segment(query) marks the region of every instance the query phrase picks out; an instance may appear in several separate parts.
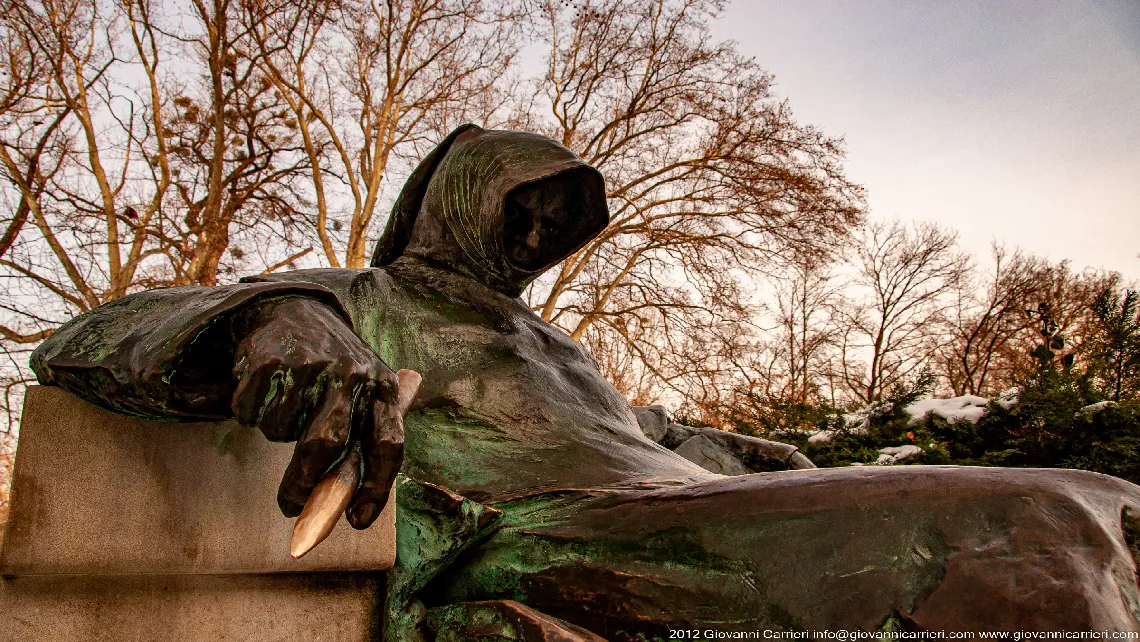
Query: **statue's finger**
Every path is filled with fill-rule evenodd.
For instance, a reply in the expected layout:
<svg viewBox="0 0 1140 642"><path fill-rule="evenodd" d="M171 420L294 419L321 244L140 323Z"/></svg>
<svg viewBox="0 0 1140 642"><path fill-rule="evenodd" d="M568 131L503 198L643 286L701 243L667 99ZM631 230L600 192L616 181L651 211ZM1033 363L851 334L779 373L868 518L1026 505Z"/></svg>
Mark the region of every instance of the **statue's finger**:
<svg viewBox="0 0 1140 642"><path fill-rule="evenodd" d="M390 490L402 463L403 451L403 417L415 396L421 381L420 374L410 370L402 370L397 373L398 387L395 403L391 404L378 400L373 404L371 420L361 435L361 442L364 465L362 482L346 512L346 517L354 528L363 529L371 525L379 515L388 501Z"/></svg>
<svg viewBox="0 0 1140 642"><path fill-rule="evenodd" d="M263 399L258 425L267 438L273 441L289 441L298 439L304 427L298 423L307 415L314 411L311 398L303 392L312 388L317 382L320 371L318 364L308 364L298 367L279 366L270 376L271 381L262 394L269 397Z"/></svg>
<svg viewBox="0 0 1140 642"><path fill-rule="evenodd" d="M265 369L251 366L247 361L243 361L240 370L236 365L234 370L237 377L237 384L231 399L231 408L237 421L244 425L253 426L258 424L263 412L264 403L272 381L272 377Z"/></svg>
<svg viewBox="0 0 1140 642"><path fill-rule="evenodd" d="M303 431L297 442L293 456L286 470L278 491L278 504L285 516L292 517L299 515L317 483L346 452L352 432L353 386L345 383L328 389L313 419Z"/></svg>
<svg viewBox="0 0 1140 642"><path fill-rule="evenodd" d="M383 434L377 439L362 439L362 450L364 461L364 476L345 514L350 524L356 529L364 529L370 526L380 514L387 503L391 488L402 464L403 454L403 440L402 427L396 430L389 425L382 430ZM398 417L393 420L402 423Z"/></svg>

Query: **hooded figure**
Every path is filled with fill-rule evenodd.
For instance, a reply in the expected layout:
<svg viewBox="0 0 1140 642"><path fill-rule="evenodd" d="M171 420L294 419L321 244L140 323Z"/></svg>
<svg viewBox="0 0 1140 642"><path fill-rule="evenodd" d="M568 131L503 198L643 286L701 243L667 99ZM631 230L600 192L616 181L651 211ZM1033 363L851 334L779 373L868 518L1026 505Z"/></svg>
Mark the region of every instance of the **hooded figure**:
<svg viewBox="0 0 1140 642"><path fill-rule="evenodd" d="M473 125L463 125L451 133L414 171L397 200L383 236L379 239L371 264L375 267L387 266L404 255L466 275L506 295L516 298L534 278L583 246L609 224L602 175L564 147L545 137L524 132L486 131Z"/></svg>
<svg viewBox="0 0 1140 642"><path fill-rule="evenodd" d="M303 296L333 307L389 367L416 370L424 382L406 421L405 473L482 500L545 488L618 484L659 477L702 478L708 472L644 438L627 402L597 372L594 362L566 334L537 318L517 297L535 277L584 245L609 223L602 175L550 138L524 132L490 131L466 124L451 133L418 165L400 193L369 268L303 270L244 278L235 286L159 289L126 297L67 324L34 352L31 363L42 383L56 383L108 408L153 418L190 419L244 418L233 391L241 384L230 375L243 335L248 334L259 303L273 298ZM298 438L304 428L270 434L270 438ZM306 390L280 392L284 397L310 397ZM244 413L259 419L265 409Z"/></svg>
<svg viewBox="0 0 1140 642"><path fill-rule="evenodd" d="M644 437L627 401L601 376L591 358L569 336L538 318L517 296L542 272L582 247L608 224L602 177L560 144L532 133L487 131L468 124L453 132L419 164L401 193L369 268L305 270L255 277L232 286L171 288L133 294L72 320L36 349L31 363L42 384L57 384L109 409L154 418L195 420L228 417L259 424L270 438L306 440L330 405L314 410L306 400L351 389L329 417L351 406L351 439L378 441L357 415L382 414L366 402L383 387L369 383L328 386L328 370L307 376L309 361L265 360L282 343L333 363L374 361L421 372L424 382L404 422L404 455L397 495L398 564L388 575L387 639L479 637L486 621L506 623L526 639L656 638L718 636L710 631L838 629L1136 630L1140 596L1121 520L1133 534L1140 489L1120 480L1082 472L918 467L830 469L724 477L710 473ZM348 446L343 440L329 458L285 474L318 475ZM376 508L365 503L348 509L353 525L366 525ZM278 498L288 515L304 497L284 491ZM268 429L283 415L298 424L293 430ZM382 483L373 496L388 496Z"/></svg>

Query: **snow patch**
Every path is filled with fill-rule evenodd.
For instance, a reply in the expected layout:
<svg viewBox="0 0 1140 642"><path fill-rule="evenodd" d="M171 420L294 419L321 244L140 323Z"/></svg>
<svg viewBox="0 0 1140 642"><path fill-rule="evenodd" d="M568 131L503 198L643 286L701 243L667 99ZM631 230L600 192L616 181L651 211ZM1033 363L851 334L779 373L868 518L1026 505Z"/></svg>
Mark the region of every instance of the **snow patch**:
<svg viewBox="0 0 1140 642"><path fill-rule="evenodd" d="M1075 413L1074 418L1077 419L1095 414L1109 407L1117 406L1118 404L1113 401L1103 401L1082 407L1079 411Z"/></svg>
<svg viewBox="0 0 1140 642"><path fill-rule="evenodd" d="M862 408L852 412L840 415L846 429L851 432L857 434L865 432L869 427L871 419L885 414L892 409L892 405L888 402L884 402Z"/></svg>
<svg viewBox="0 0 1140 642"><path fill-rule="evenodd" d="M837 416L842 422L846 431L856 434L864 434L868 429L872 418L887 413L892 407L889 403L880 403ZM838 431L831 429L824 429L814 432L808 439L809 443L820 443L830 441Z"/></svg>
<svg viewBox="0 0 1140 642"><path fill-rule="evenodd" d="M830 430L819 430L809 436L807 441L810 443L822 443L830 441L834 435L834 431Z"/></svg>
<svg viewBox="0 0 1140 642"><path fill-rule="evenodd" d="M976 423L985 413L989 399L974 395L964 395L945 399L927 398L915 402L904 409L911 417L911 423L917 423L923 420L929 413L933 413L951 423L955 423L962 420Z"/></svg>
<svg viewBox="0 0 1140 642"><path fill-rule="evenodd" d="M994 401L995 404L1007 410L1018 403L1020 391L1020 387L1014 387L1001 392Z"/></svg>
<svg viewBox="0 0 1140 642"><path fill-rule="evenodd" d="M923 452L921 448L915 445L902 445L904 446L886 447L879 450L879 456L873 465L887 465L892 464L906 458L920 454Z"/></svg>

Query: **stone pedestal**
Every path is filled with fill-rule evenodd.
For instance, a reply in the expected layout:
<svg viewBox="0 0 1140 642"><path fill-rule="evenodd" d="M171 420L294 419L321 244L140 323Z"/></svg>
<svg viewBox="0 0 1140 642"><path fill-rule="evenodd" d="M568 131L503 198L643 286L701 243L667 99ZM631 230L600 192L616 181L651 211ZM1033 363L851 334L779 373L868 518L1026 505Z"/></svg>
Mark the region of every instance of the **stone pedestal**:
<svg viewBox="0 0 1140 642"><path fill-rule="evenodd" d="M287 554L293 521L282 516L276 506L276 487L292 452L292 444L270 443L257 431L229 422L184 424L146 421L107 412L54 387L31 387L26 397L13 479L11 509L0 556L0 640L368 640L378 638L385 571L395 558L394 500L370 529L356 532L342 520L328 539L299 561Z"/></svg>

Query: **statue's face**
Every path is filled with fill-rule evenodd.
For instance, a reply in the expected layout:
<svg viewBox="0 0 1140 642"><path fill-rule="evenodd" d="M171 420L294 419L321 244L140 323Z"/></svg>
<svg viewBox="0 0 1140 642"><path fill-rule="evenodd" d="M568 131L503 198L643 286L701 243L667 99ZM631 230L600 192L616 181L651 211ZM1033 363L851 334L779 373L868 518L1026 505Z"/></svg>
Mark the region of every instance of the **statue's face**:
<svg viewBox="0 0 1140 642"><path fill-rule="evenodd" d="M451 269L511 297L518 297L528 284L603 232L609 222L605 184L601 174L568 149L549 138L533 133L491 130L466 125L456 130L418 166L401 193L372 263L377 268L404 256Z"/></svg>
<svg viewBox="0 0 1140 642"><path fill-rule="evenodd" d="M580 244L585 236L597 233L599 223L604 225L604 221L594 220L596 208L587 207L591 196L604 199L604 195L587 194L596 183L582 180L577 172L572 171L520 186L507 195L504 206L504 248L508 259L518 267L528 270L540 270L559 261Z"/></svg>

